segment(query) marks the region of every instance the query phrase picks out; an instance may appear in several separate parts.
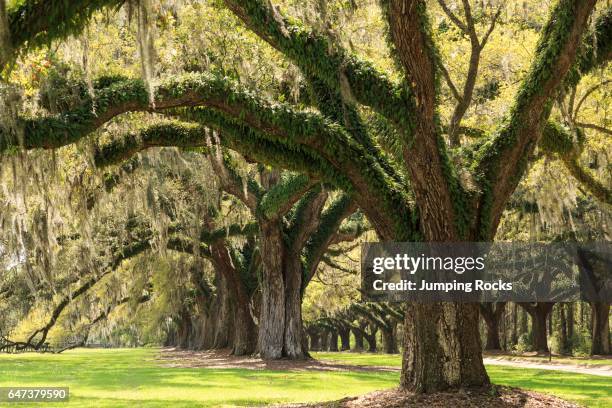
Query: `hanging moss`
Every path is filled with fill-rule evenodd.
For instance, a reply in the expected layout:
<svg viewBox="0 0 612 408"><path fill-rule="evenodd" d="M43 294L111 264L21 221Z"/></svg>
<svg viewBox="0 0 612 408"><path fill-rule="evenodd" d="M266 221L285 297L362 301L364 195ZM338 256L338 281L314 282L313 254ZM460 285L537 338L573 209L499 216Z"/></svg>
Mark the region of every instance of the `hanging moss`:
<svg viewBox="0 0 612 408"><path fill-rule="evenodd" d="M49 45L52 41L65 38L72 35L77 36L83 29L94 13L104 8L117 9L123 4L125 0L76 0L72 1L56 0L43 1L34 0L16 1L9 6L7 11L10 30L10 39L13 51L20 52L34 49L42 46ZM0 59L0 71L10 61Z"/></svg>

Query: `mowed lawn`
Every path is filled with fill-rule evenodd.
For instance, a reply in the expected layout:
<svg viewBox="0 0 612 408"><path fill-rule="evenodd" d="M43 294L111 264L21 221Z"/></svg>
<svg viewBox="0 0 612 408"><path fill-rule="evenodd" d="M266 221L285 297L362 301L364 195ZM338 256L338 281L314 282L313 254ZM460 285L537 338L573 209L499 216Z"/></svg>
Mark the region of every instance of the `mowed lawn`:
<svg viewBox="0 0 612 408"><path fill-rule="evenodd" d="M164 407L248 406L287 402L326 401L396 386L399 379L399 372L303 371L282 371L264 370L161 367L155 359L159 349L77 349L59 355L30 353L15 355L0 354L0 386L70 386L70 403L44 403L45 407L61 406L78 407ZM487 368L494 383L521 387L554 394L588 406L599 407L612 406L612 387L610 378L550 371L493 366ZM316 358L352 364L382 366L400 366L399 356L346 353L315 353ZM14 405L24 407L29 404Z"/></svg>
<svg viewBox="0 0 612 408"><path fill-rule="evenodd" d="M487 370L492 382L496 384L524 388L544 393L548 393L590 407L612 407L612 377L608 377L579 374L558 371L488 365ZM386 366L401 367L401 357L397 355L358 353L340 353L320 352L314 354L314 358L366 366ZM574 363L579 364L584 361L578 360L564 359L564 363ZM601 360L594 360L601 364Z"/></svg>

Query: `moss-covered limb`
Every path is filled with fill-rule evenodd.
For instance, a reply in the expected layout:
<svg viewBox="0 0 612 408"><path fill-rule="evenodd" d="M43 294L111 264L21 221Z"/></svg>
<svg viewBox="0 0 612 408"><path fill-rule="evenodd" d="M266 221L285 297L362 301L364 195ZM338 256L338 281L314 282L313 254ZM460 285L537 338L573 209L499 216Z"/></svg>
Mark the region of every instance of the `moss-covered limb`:
<svg viewBox="0 0 612 408"><path fill-rule="evenodd" d="M10 36L10 29L8 20L8 16L6 8L6 0L0 0L0 73L2 70L3 65L4 67L4 62L10 60L13 54L12 46Z"/></svg>
<svg viewBox="0 0 612 408"><path fill-rule="evenodd" d="M244 124L220 112L207 108L194 108L187 110L182 110L171 113L186 120L194 121L218 131L223 145L238 152L248 160L266 164L276 168L281 168L307 174L312 178L331 183L342 189L353 190L352 184L349 179L340 172L328 161L312 148L277 140L272 140L263 133Z"/></svg>
<svg viewBox="0 0 612 408"><path fill-rule="evenodd" d="M78 35L95 12L105 8L119 8L126 0L74 0L70 1L56 0L43 1L39 0L11 1L7 12L10 31L9 38L13 50L17 51L25 49L31 49L49 44L54 40L65 38L71 35ZM9 60L3 58L0 62L0 72Z"/></svg>
<svg viewBox="0 0 612 408"><path fill-rule="evenodd" d="M372 303L367 303L363 304L359 303L353 303L350 308L352 312L361 315L371 323L375 325L384 329L391 329L390 324L381 314L380 310Z"/></svg>
<svg viewBox="0 0 612 408"><path fill-rule="evenodd" d="M219 240L237 236L244 237L255 236L259 231L258 222L250 222L244 225L234 224L229 226L215 229L210 231L206 230L202 231L200 238L201 243L209 244Z"/></svg>
<svg viewBox="0 0 612 408"><path fill-rule="evenodd" d="M343 242L351 242L358 238L371 227L361 212L355 212L349 216L336 232L330 241L329 246Z"/></svg>
<svg viewBox="0 0 612 408"><path fill-rule="evenodd" d="M552 106L552 99L563 82L576 57L576 51L581 43L591 13L595 5L595 0L560 0L553 10L551 15L540 36L532 65L521 85L509 114L495 134L491 138L481 145L475 157L474 170L482 192L479 205L480 214L476 234L476 239L490 239L494 234L507 200L515 189L526 168L528 157L537 144Z"/></svg>
<svg viewBox="0 0 612 408"><path fill-rule="evenodd" d="M376 145L371 133L366 125L350 95L346 95L347 91L338 90L331 88L324 82L315 77L310 77L308 80L310 93L315 104L324 115L335 122L343 125L349 135L358 143L376 160L379 165L398 186L399 188L406 189L407 185L406 181L400 171L398 164L388 155ZM397 135L396 131L393 135Z"/></svg>
<svg viewBox="0 0 612 408"><path fill-rule="evenodd" d="M576 138L570 130L556 123L550 121L545 125L542 135L539 146L541 150L548 154L557 156L576 180L579 181L582 187L600 201L612 205L612 189L607 187L593 176L590 171L579 164L579 158L584 146L585 136L581 130L577 130Z"/></svg>
<svg viewBox="0 0 612 408"><path fill-rule="evenodd" d="M386 236L390 239L415 239L415 230L411 210L407 206L410 199L409 194L410 190L403 175L395 165L392 158L388 155L375 144L370 133L355 106L348 96L329 87L322 81L312 76L309 80L310 89L313 99L323 114L337 123L342 124L359 147L371 168L380 169L378 179L386 179L385 183L391 191L383 195L376 194L383 199L382 203L386 206L393 202L400 206L401 210L391 223L383 219L383 223L392 224L382 226L373 211L377 205L372 205L369 195L362 196L358 193L355 198L363 209L370 217L381 235ZM372 179L373 173L366 181L370 183L380 183ZM386 123L389 123L382 115L374 114ZM393 132L394 136L401 132Z"/></svg>
<svg viewBox="0 0 612 408"><path fill-rule="evenodd" d="M385 0L381 3L389 28L389 41L399 66L403 69L415 98L416 110L421 112L422 116L432 121L434 117L435 102L437 89L437 68L438 54L433 41L425 2L418 0ZM420 116L417 120L423 120Z"/></svg>
<svg viewBox="0 0 612 408"><path fill-rule="evenodd" d="M561 159L565 166L573 177L580 182L581 186L585 189L597 199L602 202L612 205L612 189L606 186L595 178L590 171L579 164L577 157L562 157Z"/></svg>
<svg viewBox="0 0 612 408"><path fill-rule="evenodd" d="M257 211L258 215L268 219L284 216L293 206L316 182L306 175L302 174L290 174L284 173L280 181L264 194L258 205Z"/></svg>
<svg viewBox="0 0 612 408"><path fill-rule="evenodd" d="M297 204L289 220L288 225L285 229L288 240L287 246L290 252L289 256L299 258L307 241L320 225L321 217L321 213L328 199L329 193L323 189L319 184L303 195L303 196Z"/></svg>
<svg viewBox="0 0 612 408"><path fill-rule="evenodd" d="M612 58L612 7L606 7L597 18L592 29L584 35L580 50L575 62L566 79L566 86L570 87L578 83L583 76L592 72L597 69L606 65Z"/></svg>
<svg viewBox="0 0 612 408"><path fill-rule="evenodd" d="M589 129L595 130L605 134L612 135L612 129L609 129L600 125L590 123L580 122L576 122L575 125L580 128Z"/></svg>
<svg viewBox="0 0 612 408"><path fill-rule="evenodd" d="M206 146L204 134L205 129L196 124L168 120L159 122L149 126L130 132L126 135L107 144L98 147L94 153L94 161L97 167L104 167L124 162L131 158L137 153L143 150L153 147L173 146L174 147L199 147Z"/></svg>
<svg viewBox="0 0 612 408"><path fill-rule="evenodd" d="M465 136L469 138L475 138L473 139L482 138L487 136L487 132L483 130L474 127L464 126L458 126L455 131L457 135L461 135ZM443 130L444 133L449 134L450 130L448 127L444 127Z"/></svg>
<svg viewBox="0 0 612 408"><path fill-rule="evenodd" d="M410 129L410 109L413 105L411 96L404 87L395 85L383 74L377 71L372 65L345 51L340 44L331 44L329 38L306 28L283 16L268 0L225 0L225 5L255 33L290 59L308 76L314 76L325 82L329 87L338 91L342 87L341 76L345 78L354 98L362 104L370 107L388 118L394 123L404 129Z"/></svg>
<svg viewBox="0 0 612 408"><path fill-rule="evenodd" d="M355 199L380 233L390 239L405 240L419 240L418 220L410 205L411 201L407 191L396 183L381 167L377 160L370 155L345 132L341 132L346 143L336 145L331 139L325 139L324 150L317 150L307 145L296 145L283 138L278 138L248 126L243 123L211 109L203 108L194 108L182 113L181 117L222 129L224 143L229 147L238 151L246 157L258 161L271 164L275 167L303 172L318 180L327 181L350 194L355 194Z"/></svg>
<svg viewBox="0 0 612 408"><path fill-rule="evenodd" d="M86 96L82 104L68 112L41 118L22 119L20 125L24 132L23 141L14 139L9 135L0 133L0 152L6 152L13 144L17 147L22 144L25 149L40 148L54 148L73 143L96 129L109 120L118 115L130 111L154 111L186 106L206 105L221 111L262 132L290 143L307 145L315 149L322 149L324 144L343 145L347 136L343 130L315 112L298 111L285 104L272 104L225 77L206 74L188 74L167 79L155 89L155 108L149 105L148 94L142 81L126 79L113 81L107 86L96 91L94 100Z"/></svg>
<svg viewBox="0 0 612 408"><path fill-rule="evenodd" d="M253 212L255 212L259 201L264 192L260 184L253 178L247 175L241 175L238 169L238 164L226 149L221 146L214 146L209 138L207 138L207 144L212 153L209 156L210 162L216 174L221 186L221 190L235 197L241 201ZM217 137L216 143L221 143L221 139Z"/></svg>
<svg viewBox="0 0 612 408"><path fill-rule="evenodd" d="M317 229L310 237L304 249L304 276L302 280L302 288L306 287L315 274L320 262L336 233L344 220L352 214L356 209L356 204L350 195L342 194L321 214L319 224Z"/></svg>

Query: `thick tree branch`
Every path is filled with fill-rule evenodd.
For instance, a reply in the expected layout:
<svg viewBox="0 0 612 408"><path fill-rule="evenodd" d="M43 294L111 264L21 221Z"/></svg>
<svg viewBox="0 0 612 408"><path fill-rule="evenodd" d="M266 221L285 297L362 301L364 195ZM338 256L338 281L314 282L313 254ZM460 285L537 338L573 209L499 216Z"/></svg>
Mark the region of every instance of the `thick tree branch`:
<svg viewBox="0 0 612 408"><path fill-rule="evenodd" d="M8 38L13 51L17 51L25 49L32 49L49 44L56 39L60 39L79 34L95 12L107 8L119 8L126 0L73 0L69 2L58 0L39 1L35 0L28 0L24 1L13 2L14 5L8 8L7 13L9 28ZM4 56L0 54L0 72L14 55Z"/></svg>
<svg viewBox="0 0 612 408"><path fill-rule="evenodd" d="M542 137L539 146L545 153L556 155L562 162L575 179L580 182L582 186L596 198L602 202L612 205L612 189L606 186L595 178L588 169L583 168L579 163L579 158L584 146L584 135L581 131L577 131L577 141L569 130L555 123L548 122L544 128Z"/></svg>
<svg viewBox="0 0 612 408"><path fill-rule="evenodd" d="M277 7L265 0L224 0L229 9L260 37L293 61L307 76L314 76L325 82L327 86L339 92L343 86L342 81L346 80L352 95L359 103L370 107L385 117L405 131L410 129L410 116L411 98L404 87L394 85L385 75L378 72L374 67L343 50L340 44L331 44L330 39L305 28L301 25L294 24L280 13Z"/></svg>
<svg viewBox="0 0 612 408"><path fill-rule="evenodd" d="M295 212L289 225L287 234L290 239L290 246L291 256L300 257L306 243L319 226L321 221L321 213L328 197L329 193L321 188L320 186L316 186L303 196L296 206Z"/></svg>
<svg viewBox="0 0 612 408"><path fill-rule="evenodd" d="M477 228L480 239L490 239L498 224L507 200L516 187L526 167L527 160L538 141L552 105L552 100L575 60L576 52L582 40L589 16L593 9L596 0L560 0L553 10L548 22L544 28L538 43L534 61L518 92L514 105L508 117L492 139L482 146L477 155L475 169L483 190L479 206L480 218Z"/></svg>
<svg viewBox="0 0 612 408"><path fill-rule="evenodd" d="M267 219L279 218L285 215L302 196L316 184L316 180L313 180L305 174L284 174L280 181L265 193L258 204L257 210L257 214Z"/></svg>
<svg viewBox="0 0 612 408"><path fill-rule="evenodd" d="M609 135L612 135L612 130L602 126L596 124L580 122L575 122L575 125L578 127L595 130Z"/></svg>
<svg viewBox="0 0 612 408"><path fill-rule="evenodd" d="M305 274L302 285L304 289L316 273L319 264L335 234L344 220L355 211L356 207L354 202L349 195L342 195L333 202L321 215L318 228L311 236L305 248Z"/></svg>

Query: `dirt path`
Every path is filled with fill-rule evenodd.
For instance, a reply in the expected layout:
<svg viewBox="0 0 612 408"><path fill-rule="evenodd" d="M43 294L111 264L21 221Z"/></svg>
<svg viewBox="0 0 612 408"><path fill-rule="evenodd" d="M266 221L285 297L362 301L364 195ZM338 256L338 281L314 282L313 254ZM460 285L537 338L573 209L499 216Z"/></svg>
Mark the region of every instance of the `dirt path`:
<svg viewBox="0 0 612 408"><path fill-rule="evenodd" d="M555 363L554 361L550 363L525 361L524 359L515 359L511 360L506 358L496 357L485 357L484 360L485 365L497 365L527 368L533 368L547 370L552 370L568 372L601 376L612 377L612 366L604 365L598 366L573 364Z"/></svg>

